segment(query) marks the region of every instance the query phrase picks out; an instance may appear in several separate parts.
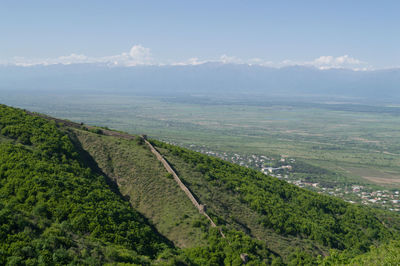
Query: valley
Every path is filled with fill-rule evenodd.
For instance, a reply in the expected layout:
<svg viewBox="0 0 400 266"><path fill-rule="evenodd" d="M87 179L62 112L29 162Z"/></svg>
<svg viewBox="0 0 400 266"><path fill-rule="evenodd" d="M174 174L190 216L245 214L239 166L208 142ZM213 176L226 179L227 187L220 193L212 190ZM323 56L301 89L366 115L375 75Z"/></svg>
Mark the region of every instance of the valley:
<svg viewBox="0 0 400 266"><path fill-rule="evenodd" d="M242 97L237 96L209 98L205 96L185 96L179 95L167 97L134 95L118 92L111 94L86 90L78 96L73 93L63 92L52 93L43 91L31 97L29 91L19 92L1 92L0 99L21 107L59 117L83 122L90 125L99 125L136 134L146 134L152 137L202 152L212 151L221 154L239 154L244 158L255 156L264 156L278 159L282 156L288 156L307 166L299 171L293 171L288 175L292 182L318 183L326 188L325 192L342 197L349 201L362 202L362 196L352 194L352 186L363 186L367 193L375 191L388 191L391 195L400 189L400 141L398 137L400 121L398 107L343 103L302 102L279 98L255 98L250 96ZM372 204L369 199L364 203L395 210L398 206L390 200L377 200L382 204ZM237 163L261 170L263 166L243 161ZM274 167L275 162L270 162L268 166Z"/></svg>
<svg viewBox="0 0 400 266"><path fill-rule="evenodd" d="M317 264L345 262L357 265L359 261L377 259L374 251L386 247L397 250L397 239L400 228L400 216L394 213L346 202L339 199L303 189L272 176L253 169L150 138L149 142L158 151L155 155L141 137L108 129L54 118L1 105L0 110L1 150L0 185L0 222L0 260L1 264L24 263L64 263L68 261L85 265L98 265L117 262L146 265L219 265L224 264L241 265L244 261L250 265L270 264L279 265ZM209 216L215 223L215 228L199 211L157 157L158 153L162 155L197 201L201 203ZM296 160L286 157L294 169Z"/></svg>
<svg viewBox="0 0 400 266"><path fill-rule="evenodd" d="M171 1L2 1L0 7L0 266L258 266L262 265L281 266L400 266L400 34L400 1Z"/></svg>
<svg viewBox="0 0 400 266"><path fill-rule="evenodd" d="M397 212L400 212L400 198L399 191L395 188L398 180L389 179L388 183L395 186L391 189L384 189L380 190L377 187L369 185L359 185L364 183L362 182L337 181L333 173L320 171L319 175L312 177L312 173L319 169L301 162L296 161L296 159L285 156L281 156L281 158L270 158L266 156L254 154L250 155L241 155L233 153L210 151L201 146L198 147L192 144L189 148L207 155L214 156L230 162L238 164L242 166L249 167L260 171L267 175L273 176L285 181L303 188L309 189L316 192L341 198L348 202L362 204ZM330 174L334 180L327 180L320 177L321 174L327 175Z"/></svg>

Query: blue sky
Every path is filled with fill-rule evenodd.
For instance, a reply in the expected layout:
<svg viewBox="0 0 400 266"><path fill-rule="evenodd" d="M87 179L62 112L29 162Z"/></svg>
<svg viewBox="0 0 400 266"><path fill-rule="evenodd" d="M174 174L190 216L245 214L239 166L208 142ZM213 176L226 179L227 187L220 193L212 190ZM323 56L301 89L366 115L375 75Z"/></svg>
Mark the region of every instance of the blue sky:
<svg viewBox="0 0 400 266"><path fill-rule="evenodd" d="M359 1L355 0L315 1L174 1L73 1L6 1L0 2L0 62L7 63L35 64L42 62L52 63L89 62L112 62L129 65L142 64L181 64L214 61L260 64L271 66L281 66L291 64L347 66L357 68L384 68L400 66L400 1Z"/></svg>

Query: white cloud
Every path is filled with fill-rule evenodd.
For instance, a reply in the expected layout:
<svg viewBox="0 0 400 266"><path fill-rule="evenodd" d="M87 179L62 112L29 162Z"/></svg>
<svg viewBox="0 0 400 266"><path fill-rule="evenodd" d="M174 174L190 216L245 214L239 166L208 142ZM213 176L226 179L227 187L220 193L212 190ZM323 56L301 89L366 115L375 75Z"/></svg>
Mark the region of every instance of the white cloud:
<svg viewBox="0 0 400 266"><path fill-rule="evenodd" d="M224 54L219 57L215 59L200 59L197 57L193 57L183 61L175 62L173 62L169 65L177 65L181 66L188 65L198 65L206 63L213 63L232 64L244 64L245 62L239 58L234 56L229 56L225 54Z"/></svg>
<svg viewBox="0 0 400 266"><path fill-rule="evenodd" d="M169 65L177 66L194 65L198 65L210 62L210 60L201 60L197 57L192 57L194 58L190 58L187 60L179 62L173 62Z"/></svg>
<svg viewBox="0 0 400 266"><path fill-rule="evenodd" d="M244 64L278 68L288 66L296 66L294 65L315 67L319 69L344 68L356 70L368 70L373 68L366 63L349 55L337 56L321 56L310 61L301 61L285 60L278 62L274 62L260 58L242 59L237 57L224 54L214 59L201 59L197 57L193 57L183 61L169 63L157 62L154 60L150 49L139 45L134 45L128 52L124 52L120 54L101 57L91 57L81 54L77 54L73 53L69 55L54 58L36 59L30 59L22 57L16 57L10 62L0 62L0 64L8 64L22 66L45 65L63 64L64 65L84 63L99 63L111 66L126 66L149 65L198 65L206 63L239 64Z"/></svg>
<svg viewBox="0 0 400 266"><path fill-rule="evenodd" d="M96 62L92 59L84 55L72 54L71 55L65 56L61 56L56 58L38 59L29 59L22 57L14 57L11 63L12 64L19 66L23 66L44 65L63 64L65 65L81 63L92 63Z"/></svg>
<svg viewBox="0 0 400 266"><path fill-rule="evenodd" d="M176 62L171 65L197 65L209 62L215 62L225 64L243 64L254 65L279 68L289 66L307 66L314 67L320 69L343 68L357 70L368 70L372 68L367 63L352 57L345 55L336 57L332 56L321 56L310 61L304 61L284 60L279 62L275 62L267 60L260 58L253 58L246 60L244 60L234 56L229 56L224 54L219 57L220 58L208 60L202 60L196 57L182 62Z"/></svg>
<svg viewBox="0 0 400 266"><path fill-rule="evenodd" d="M184 61L176 62L171 63L171 65L198 65L206 63L212 63L231 64L247 64L247 62L235 56L229 56L225 54L223 54L217 58L211 59L199 59L198 57L194 57Z"/></svg>
<svg viewBox="0 0 400 266"><path fill-rule="evenodd" d="M363 66L365 67L366 63L355 58L351 57L347 55L346 55L336 57L330 56L322 56L310 62L306 62L307 65L311 65L320 68L347 68L345 67L351 68Z"/></svg>
<svg viewBox="0 0 400 266"><path fill-rule="evenodd" d="M134 45L131 49L129 53L129 55L133 58L139 58L147 60L151 59L151 53L149 48L146 48L140 45Z"/></svg>
<svg viewBox="0 0 400 266"><path fill-rule="evenodd" d="M99 62L103 63L107 63L112 65L125 66L148 65L153 63L153 60L152 55L149 48L146 48L140 45L134 45L130 50L128 53L123 53L118 55L99 58Z"/></svg>
<svg viewBox="0 0 400 266"><path fill-rule="evenodd" d="M62 56L54 58L36 59L30 59L22 57L14 57L12 61L8 63L19 66L47 65L61 64L66 65L72 64L87 63L103 63L108 65L123 66L128 66L145 65L152 64L153 60L152 55L149 48L146 48L140 45L133 45L129 52L125 52L117 55L100 57L89 57L85 55L72 53L71 55L66 56Z"/></svg>
<svg viewBox="0 0 400 266"><path fill-rule="evenodd" d="M243 62L242 60L234 56L229 56L225 54L221 55L218 61L224 64L242 64Z"/></svg>
<svg viewBox="0 0 400 266"><path fill-rule="evenodd" d="M273 67L274 65L275 64L271 61L267 61L260 58L253 58L249 60L248 60L247 64L251 65L255 65L264 66Z"/></svg>
<svg viewBox="0 0 400 266"><path fill-rule="evenodd" d="M339 68L343 68L357 70L367 70L372 68L365 62L349 56L350 55L344 55L336 57L332 56L321 56L311 61L300 61L284 60L278 64L280 67L287 66L292 66L296 65L303 66L310 66L315 67L322 70L324 69Z"/></svg>

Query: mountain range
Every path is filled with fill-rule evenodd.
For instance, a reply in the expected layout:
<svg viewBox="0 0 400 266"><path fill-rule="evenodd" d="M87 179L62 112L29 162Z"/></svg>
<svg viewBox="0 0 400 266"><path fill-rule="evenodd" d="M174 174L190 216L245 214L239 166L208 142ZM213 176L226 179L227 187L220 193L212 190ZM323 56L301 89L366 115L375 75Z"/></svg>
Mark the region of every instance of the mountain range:
<svg viewBox="0 0 400 266"><path fill-rule="evenodd" d="M218 95L227 97L242 96L291 98L298 99L327 99L339 101L352 102L395 104L400 103L400 69L392 69L368 71L357 71L346 69L331 69L321 70L313 67L297 66L275 68L253 65L237 64L206 63L198 65L172 66L170 65L160 66L109 67L105 65L91 64L51 65L45 66L41 65L28 67L5 65L0 66L0 89L19 90L93 90L123 93L154 95Z"/></svg>

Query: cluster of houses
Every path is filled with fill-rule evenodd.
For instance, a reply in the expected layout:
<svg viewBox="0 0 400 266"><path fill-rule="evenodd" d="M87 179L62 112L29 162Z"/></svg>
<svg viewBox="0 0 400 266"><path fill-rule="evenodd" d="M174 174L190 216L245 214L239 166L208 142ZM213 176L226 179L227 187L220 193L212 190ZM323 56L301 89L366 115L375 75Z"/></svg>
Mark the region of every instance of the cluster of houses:
<svg viewBox="0 0 400 266"><path fill-rule="evenodd" d="M223 159L230 162L256 169L260 169L265 175L273 176L286 181L297 186L315 191L319 193L339 197L351 203L357 203L367 205L373 204L375 205L379 205L385 209L393 211L400 212L400 198L399 191L379 190L374 191L364 186L359 185L355 185L348 187L341 187L327 188L322 186L318 183L305 181L297 178L293 173L293 163L295 163L295 159L282 156L278 159L262 155L242 155L235 153L210 151L204 146L199 147L191 144L190 148L196 151Z"/></svg>
<svg viewBox="0 0 400 266"><path fill-rule="evenodd" d="M198 152L209 155L221 158L222 159L243 166L258 169L268 169L264 171L267 171L270 167L265 166L277 160L275 158L269 157L262 155L241 155L236 153L211 151L204 146L190 145L189 148ZM269 172L271 173L274 171L272 170ZM292 166L286 166L291 167ZM270 168L275 169L276 168Z"/></svg>
<svg viewBox="0 0 400 266"><path fill-rule="evenodd" d="M288 170L288 171L292 170L292 166L290 165L282 165L284 166L277 167L273 168L275 167L270 167L262 168L261 171L265 174L271 174L278 170Z"/></svg>
<svg viewBox="0 0 400 266"><path fill-rule="evenodd" d="M326 194L344 199L346 201L351 203L355 203L367 205L372 205L379 206L385 209L392 211L400 212L400 192L396 190L395 191L383 190L372 190L363 186L359 185L354 185L350 187L341 187L329 188L323 187L318 183L306 182L302 180L290 180L290 175L270 174L280 179L286 179L287 182L296 185L300 187L309 189L317 192L321 194Z"/></svg>
<svg viewBox="0 0 400 266"><path fill-rule="evenodd" d="M379 204L385 207L390 210L400 212L400 198L399 191L378 190L376 191L363 191L359 190L358 192L357 190L357 195L360 199L362 204L368 205L369 204Z"/></svg>

